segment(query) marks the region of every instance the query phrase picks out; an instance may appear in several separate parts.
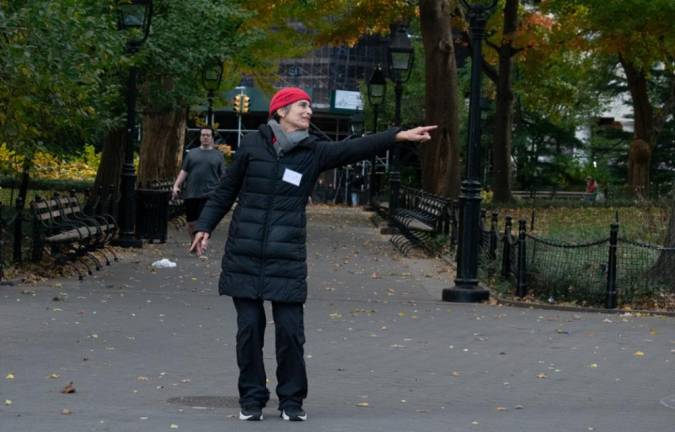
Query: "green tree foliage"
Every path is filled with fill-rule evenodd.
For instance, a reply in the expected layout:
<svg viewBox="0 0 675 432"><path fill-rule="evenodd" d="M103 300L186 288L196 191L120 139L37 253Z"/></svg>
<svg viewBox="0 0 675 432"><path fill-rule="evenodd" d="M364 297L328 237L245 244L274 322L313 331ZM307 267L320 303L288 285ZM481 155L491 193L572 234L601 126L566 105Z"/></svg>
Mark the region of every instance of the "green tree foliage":
<svg viewBox="0 0 675 432"><path fill-rule="evenodd" d="M233 69L238 65L246 65L252 61L252 44L264 37L260 32L242 29L242 24L253 16L243 8L240 1L226 0L160 0L155 2L151 33L135 60L141 71L141 81L139 86L143 111L156 112L164 112L182 109L203 99L204 92L201 81L202 70L215 59L222 61L227 69L223 84L229 86L238 84L240 77Z"/></svg>
<svg viewBox="0 0 675 432"><path fill-rule="evenodd" d="M627 82L633 106L635 137L628 150L628 178L631 190L640 198L648 191L652 159L658 137L662 131L675 103L675 13L675 3L670 0L621 0L548 0L544 8L559 19L559 31L566 36L561 42L568 48L572 48L589 55L611 58L620 65ZM654 97L651 87L664 79L666 83L668 97L665 102ZM663 79L654 74L655 66L662 70Z"/></svg>
<svg viewBox="0 0 675 432"><path fill-rule="evenodd" d="M114 29L110 3L90 0L65 0L56 2L45 0L0 1L0 141L22 154L31 155L37 148L47 148L56 152L64 152L90 138L103 128L116 121L111 115L111 107L119 102L119 88L107 79L108 73L116 68L122 44Z"/></svg>

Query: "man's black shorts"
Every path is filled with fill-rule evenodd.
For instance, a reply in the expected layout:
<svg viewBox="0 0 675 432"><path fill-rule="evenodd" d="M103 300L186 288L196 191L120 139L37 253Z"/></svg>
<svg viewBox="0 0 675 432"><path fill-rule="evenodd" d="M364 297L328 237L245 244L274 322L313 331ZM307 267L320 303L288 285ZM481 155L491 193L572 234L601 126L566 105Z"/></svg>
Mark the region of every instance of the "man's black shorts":
<svg viewBox="0 0 675 432"><path fill-rule="evenodd" d="M196 221L199 217L208 199L209 198L190 198L184 200L186 211L186 216L187 222L191 222Z"/></svg>

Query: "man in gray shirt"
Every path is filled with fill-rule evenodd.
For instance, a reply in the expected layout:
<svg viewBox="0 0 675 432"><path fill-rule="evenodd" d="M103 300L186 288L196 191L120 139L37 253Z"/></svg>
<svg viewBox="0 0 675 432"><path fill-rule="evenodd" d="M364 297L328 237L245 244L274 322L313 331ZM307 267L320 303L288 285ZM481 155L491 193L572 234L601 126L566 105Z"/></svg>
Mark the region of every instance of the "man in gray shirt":
<svg viewBox="0 0 675 432"><path fill-rule="evenodd" d="M224 157L223 153L214 148L213 131L207 127L200 130L200 147L189 150L183 162L182 168L177 177L172 189L172 195L175 200L181 190L181 186L187 179L186 186L183 196L185 202L188 233L192 239L194 235L194 226L210 194L218 184L225 171Z"/></svg>

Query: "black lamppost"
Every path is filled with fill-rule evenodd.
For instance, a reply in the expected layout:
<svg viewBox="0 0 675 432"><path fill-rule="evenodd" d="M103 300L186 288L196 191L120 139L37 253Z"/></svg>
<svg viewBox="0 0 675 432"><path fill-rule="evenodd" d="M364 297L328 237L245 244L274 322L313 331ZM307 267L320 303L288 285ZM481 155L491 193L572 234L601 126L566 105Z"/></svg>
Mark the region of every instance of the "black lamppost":
<svg viewBox="0 0 675 432"><path fill-rule="evenodd" d="M208 92L207 126L212 129L213 121L212 105L213 103L214 92L219 89L221 83L223 72L223 66L222 61L216 59L209 61L202 73L202 85Z"/></svg>
<svg viewBox="0 0 675 432"><path fill-rule="evenodd" d="M412 69L414 60L414 51L412 44L408 35L406 26L402 25L398 25L393 30L388 51L388 63L389 77L395 84L395 116L394 120L395 126L401 126L401 103L403 88L403 84L409 80ZM393 219L395 211L398 206L398 198L400 186L400 173L398 164L399 154L399 147L395 146L392 152L390 174L389 219L388 227L382 230L385 233L390 234L396 232L394 220Z"/></svg>
<svg viewBox="0 0 675 432"><path fill-rule="evenodd" d="M480 103L482 56L481 48L486 22L490 12L496 6L497 0L472 3L462 0L469 13L472 53L470 106L469 111L469 129L466 157L466 174L461 186L460 203L460 235L457 253L457 274L454 287L443 289L442 296L443 301L466 302L479 302L489 298L489 291L478 284L477 273L478 266L479 230L479 223L481 202L480 191L480 165L479 156L481 132L480 123Z"/></svg>
<svg viewBox="0 0 675 432"><path fill-rule="evenodd" d="M367 84L367 94L369 103L373 108L373 133L377 133L377 129L379 110L380 106L384 103L386 92L386 78L379 64L372 74ZM372 211L375 210L376 182L375 165L376 167L376 157L374 154L370 161L369 185L368 190L368 210Z"/></svg>
<svg viewBox="0 0 675 432"><path fill-rule="evenodd" d="M143 242L135 237L135 187L136 177L133 162L133 155L136 142L135 123L136 83L138 71L137 66L130 67L126 93L127 116L124 154L124 161L121 174L120 189L121 194L118 218L120 232L115 244L124 247L141 247ZM128 36L126 47L126 54L131 55L136 53L148 36L151 21L153 5L152 0L128 0L126 1L118 1L117 7L118 15L118 29L125 32Z"/></svg>

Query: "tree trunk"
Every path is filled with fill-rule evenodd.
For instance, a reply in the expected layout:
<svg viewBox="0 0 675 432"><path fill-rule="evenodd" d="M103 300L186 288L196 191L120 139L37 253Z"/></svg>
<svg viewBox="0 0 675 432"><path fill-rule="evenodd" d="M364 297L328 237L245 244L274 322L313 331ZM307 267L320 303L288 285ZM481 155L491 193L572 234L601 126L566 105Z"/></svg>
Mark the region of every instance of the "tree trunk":
<svg viewBox="0 0 675 432"><path fill-rule="evenodd" d="M654 109L649 99L647 78L643 70L620 56L620 61L625 72L632 101L634 117L634 134L635 138L629 148L629 166L628 179L632 192L638 197L643 197L648 193L651 156L655 145L656 131L654 125Z"/></svg>
<svg viewBox="0 0 675 432"><path fill-rule="evenodd" d="M503 35L501 44L498 48L499 64L499 70L497 80L495 127L493 138L493 164L492 168L493 180L493 201L498 202L507 202L511 200L512 179L511 174L512 133L513 123L513 107L514 101L512 71L512 59L515 54L513 42L518 23L518 10L519 0L507 0L504 7Z"/></svg>
<svg viewBox="0 0 675 432"><path fill-rule="evenodd" d="M95 183L95 190L100 190L107 191L111 186L115 192L119 190L119 186L120 178L124 156L124 148L126 133L125 127L120 127L109 131L105 138L99 166L97 172Z"/></svg>
<svg viewBox="0 0 675 432"><path fill-rule="evenodd" d="M675 196L670 207L670 214L666 238L664 243L664 247L668 248L660 253L658 260L650 270L650 275L653 278L670 284L670 292L675 292L675 284L672 283L675 281Z"/></svg>
<svg viewBox="0 0 675 432"><path fill-rule="evenodd" d="M451 22L451 2L447 0L420 0L419 7L425 58L426 81L425 100L426 124L439 125L438 130L432 134L432 139L421 147L422 159L422 187L429 192L453 198L458 196L460 184L459 155L459 117L458 112L459 102L457 69L454 52Z"/></svg>
<svg viewBox="0 0 675 432"><path fill-rule="evenodd" d="M153 181L172 180L176 177L182 160L182 152L184 145L187 116L184 109L170 112L155 113L144 115L142 119L143 134L140 149L140 156L138 178L139 184L146 184Z"/></svg>

